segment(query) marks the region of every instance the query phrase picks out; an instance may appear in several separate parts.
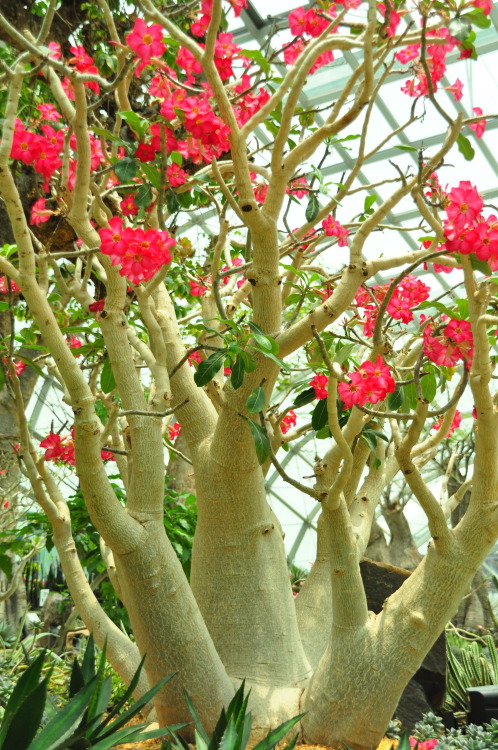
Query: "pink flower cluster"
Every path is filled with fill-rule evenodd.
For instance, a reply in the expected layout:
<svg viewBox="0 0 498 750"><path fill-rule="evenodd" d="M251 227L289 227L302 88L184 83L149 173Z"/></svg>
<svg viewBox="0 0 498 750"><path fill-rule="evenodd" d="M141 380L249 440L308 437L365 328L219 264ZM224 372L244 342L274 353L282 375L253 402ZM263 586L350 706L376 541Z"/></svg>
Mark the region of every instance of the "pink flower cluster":
<svg viewBox="0 0 498 750"><path fill-rule="evenodd" d="M60 156L63 150L64 138L67 131L66 127L55 130L51 125L45 124L35 123L41 132L36 132L25 127L21 120L15 120L14 133L10 157L33 167L38 174L45 178L44 189L48 190L49 181L57 170L61 167L62 162ZM91 156L91 169L95 171L104 160L100 139L89 133ZM74 186L76 159L69 159L69 178L68 182L70 190ZM76 151L76 139L73 133L69 144L72 151ZM42 119L45 119L45 111L42 111ZM56 112L55 108L49 110L50 113Z"/></svg>
<svg viewBox="0 0 498 750"><path fill-rule="evenodd" d="M462 420L460 412L457 409L451 424L448 432L445 437L449 437L460 425ZM443 422L444 416L441 416L434 424L431 429L438 431L441 427Z"/></svg>
<svg viewBox="0 0 498 750"><path fill-rule="evenodd" d="M74 441L74 425L71 430L71 434L63 437L60 435L51 431L47 437L40 442L40 447L45 449L45 461L51 461L58 462L74 466L76 463ZM108 450L102 449L101 454L102 460L115 460L114 454Z"/></svg>
<svg viewBox="0 0 498 750"><path fill-rule="evenodd" d="M300 38L284 48L284 60L287 65L292 65L306 48L308 43L303 37L303 35L316 38L320 36L330 23L319 11L321 10L313 8L306 10L302 6L295 9L289 14L288 21L290 30L293 35ZM310 69L309 73L312 74L321 67L334 60L333 52L330 50L321 54L315 61ZM328 12L332 15L336 15L333 6Z"/></svg>
<svg viewBox="0 0 498 750"><path fill-rule="evenodd" d="M446 73L446 57L460 42L452 37L447 28L444 27L436 30L429 30L427 34L428 40L433 36L445 40L441 43L428 43L426 53L426 60L430 75L434 92L436 92L440 81ZM395 58L402 64L412 63L415 73L414 77L406 82L401 91L412 97L429 96L429 86L425 72L420 60L421 45L412 43L395 54ZM455 100L459 101L462 97L463 84L458 78L455 83L447 88L454 96ZM466 50L462 50L462 57L464 57ZM416 64L411 62L417 60Z"/></svg>
<svg viewBox="0 0 498 750"><path fill-rule="evenodd" d="M434 329L430 324L425 326L423 333L423 350L427 357L433 362L441 366L452 367L456 365L459 360L463 360L467 367L471 366L473 355L473 337L470 322L463 320L455 319L451 319L445 326L441 335L433 335Z"/></svg>
<svg viewBox="0 0 498 750"><path fill-rule="evenodd" d="M407 323L413 320L413 310L430 296L430 287L412 275L407 275L396 287L387 306L386 311L393 319ZM378 310L378 306L384 299L391 284L387 283L383 285L375 285L368 291L362 286L354 297L358 308L363 309L365 314L363 319L365 336L372 337Z"/></svg>
<svg viewBox="0 0 498 750"><path fill-rule="evenodd" d="M46 125L42 126L43 134L39 134L26 129L20 120L16 120L12 148L10 155L12 159L21 161L25 164L32 165L36 172L44 177L47 185L54 172L59 169L62 163L59 155L62 151L62 146L64 138L64 131L54 131L51 127Z"/></svg>
<svg viewBox="0 0 498 750"><path fill-rule="evenodd" d="M444 226L445 246L449 252L457 252L466 255L473 253L478 259L487 261L493 270L498 269L498 217L492 214L485 218L481 213L484 203L476 188L468 181L461 181L457 187L451 189L445 197L447 219Z"/></svg>
<svg viewBox="0 0 498 750"><path fill-rule="evenodd" d="M349 408L356 404L363 406L367 402L374 404L385 399L388 393L392 393L395 389L395 382L392 376L389 366L384 364L381 356L379 355L375 363L368 360L362 363L358 370L348 374L350 381L349 383L338 383L338 392L340 397L344 404L345 408Z"/></svg>
<svg viewBox="0 0 498 750"><path fill-rule="evenodd" d="M368 402L373 404L385 399L388 393L392 393L395 389L395 383L388 365L384 364L380 354L374 364L368 360L362 363L359 369L351 373L347 373L350 383L340 382L338 386L338 394L347 410L357 403L362 406ZM323 374L317 374L310 383L318 400L327 398L328 377Z"/></svg>
<svg viewBox="0 0 498 750"><path fill-rule="evenodd" d="M235 115L239 126L244 125L256 112L260 110L270 97L270 93L261 87L252 89L252 83L249 75L245 74L241 78L241 83L234 87L234 92L240 95L237 99L234 109Z"/></svg>
<svg viewBox="0 0 498 750"><path fill-rule="evenodd" d="M333 215L329 214L322 222L322 226L326 236L336 236L338 239L337 246L343 247L348 245L348 239L349 230L334 219Z"/></svg>
<svg viewBox="0 0 498 750"><path fill-rule="evenodd" d="M204 36L208 28L210 22L212 11L213 0L202 0L201 5L201 17L191 25L190 30L195 36L200 37ZM240 16L242 9L247 8L248 0L228 0L234 11L235 17Z"/></svg>
<svg viewBox="0 0 498 750"><path fill-rule="evenodd" d="M120 266L120 275L125 276L134 284L149 280L163 265L168 264L171 260L170 248L177 243L167 232L154 229L133 228L129 227L123 229L123 219L115 217L109 220L109 228L98 229L101 241L101 251L111 258L112 265Z"/></svg>

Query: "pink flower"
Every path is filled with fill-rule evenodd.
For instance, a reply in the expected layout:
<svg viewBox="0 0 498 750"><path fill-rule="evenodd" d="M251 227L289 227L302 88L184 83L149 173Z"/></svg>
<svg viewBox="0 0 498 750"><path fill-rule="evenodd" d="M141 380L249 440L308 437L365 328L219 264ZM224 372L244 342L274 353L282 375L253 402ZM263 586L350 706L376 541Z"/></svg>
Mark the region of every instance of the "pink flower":
<svg viewBox="0 0 498 750"><path fill-rule="evenodd" d="M466 226L474 222L480 213L483 207L483 201L476 188L471 185L470 181L461 181L457 187L450 190L448 197L450 202L446 210L449 221L457 228L462 229Z"/></svg>
<svg viewBox="0 0 498 750"><path fill-rule="evenodd" d="M207 287L196 281L189 280L190 290L191 295L200 297L207 291Z"/></svg>
<svg viewBox="0 0 498 750"><path fill-rule="evenodd" d="M412 44L414 45L409 45L398 52L394 56L400 63L404 65L413 60L418 58L420 53L420 44Z"/></svg>
<svg viewBox="0 0 498 750"><path fill-rule="evenodd" d="M492 0L473 0L472 5L476 8L481 9L484 15L489 15L493 7L493 3Z"/></svg>
<svg viewBox="0 0 498 750"><path fill-rule="evenodd" d="M0 294L9 294L9 288L7 278L6 276L0 276ZM11 292L16 293L21 292L18 286L12 279L10 282Z"/></svg>
<svg viewBox="0 0 498 750"><path fill-rule="evenodd" d="M347 237L350 231L333 218L332 214L330 214L321 222L326 236L336 236L338 239L338 246L343 247L348 245Z"/></svg>
<svg viewBox="0 0 498 750"><path fill-rule="evenodd" d="M135 194L130 194L120 201L120 208L124 216L133 216L137 215L139 211L139 207L135 203Z"/></svg>
<svg viewBox="0 0 498 750"><path fill-rule="evenodd" d="M453 85L445 88L449 92L453 93L455 101L460 101L463 96L463 84L458 78Z"/></svg>
<svg viewBox="0 0 498 750"><path fill-rule="evenodd" d="M200 351L198 350L189 355L188 360L189 365L193 366L195 362L196 364L200 363L202 360L202 356Z"/></svg>
<svg viewBox="0 0 498 750"><path fill-rule="evenodd" d="M183 184L187 181L189 175L175 162L172 162L166 169L166 175L169 186L173 188L179 186Z"/></svg>
<svg viewBox="0 0 498 750"><path fill-rule="evenodd" d="M446 438L450 436L460 425L462 420L460 412L456 409L455 415L453 419L449 429L445 437ZM444 417L442 416L433 424L432 429L437 431L441 428L443 421Z"/></svg>
<svg viewBox="0 0 498 750"><path fill-rule="evenodd" d="M285 417L281 420L280 425L281 432L285 435L291 427L296 425L297 417L296 413L292 410L290 410Z"/></svg>
<svg viewBox="0 0 498 750"><path fill-rule="evenodd" d="M73 334L69 337L71 338L66 338L66 341L68 345L71 349L77 349L83 346L82 341L79 339ZM82 355L80 354L74 354L75 357L79 357Z"/></svg>
<svg viewBox="0 0 498 750"><path fill-rule="evenodd" d="M44 198L40 198L36 200L31 209L30 218L30 225L35 225L37 226L49 220L50 216L54 215L56 212L46 209L46 202Z"/></svg>
<svg viewBox="0 0 498 750"><path fill-rule="evenodd" d="M140 161L144 163L152 161L155 159L156 152L154 146L140 142L137 148L135 153L135 157Z"/></svg>
<svg viewBox="0 0 498 750"><path fill-rule="evenodd" d="M483 119L477 122L468 124L469 126L476 134L476 138L481 138L483 135L486 127L487 121ZM482 115L482 109L479 107L474 107L473 111L477 117Z"/></svg>
<svg viewBox="0 0 498 750"><path fill-rule="evenodd" d="M158 24L147 25L141 18L137 18L132 31L126 37L127 44L144 63L149 63L152 57L161 57L166 48L163 42L163 28Z"/></svg>
<svg viewBox="0 0 498 750"><path fill-rule="evenodd" d="M49 103L38 104L36 108L40 111L43 120L56 121L61 119L62 115L58 111L55 106Z"/></svg>
<svg viewBox="0 0 498 750"><path fill-rule="evenodd" d="M169 440L172 442L177 438L180 433L181 428L179 423L176 422L172 425L168 426L168 432Z"/></svg>
<svg viewBox="0 0 498 750"><path fill-rule="evenodd" d="M328 377L323 374L318 374L310 381L309 385L314 389L316 397L320 400L326 399L328 394L327 388L328 384Z"/></svg>

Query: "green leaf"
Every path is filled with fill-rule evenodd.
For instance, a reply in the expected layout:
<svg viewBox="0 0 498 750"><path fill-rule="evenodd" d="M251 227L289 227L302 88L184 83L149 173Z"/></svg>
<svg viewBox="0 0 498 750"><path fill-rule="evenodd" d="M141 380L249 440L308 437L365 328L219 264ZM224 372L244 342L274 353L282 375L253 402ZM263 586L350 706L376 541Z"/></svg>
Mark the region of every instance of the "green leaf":
<svg viewBox="0 0 498 750"><path fill-rule="evenodd" d="M189 695L184 688L183 691L187 705L194 721L195 726L197 731L203 742L209 745L209 738L206 732L203 727L199 716L191 700Z"/></svg>
<svg viewBox="0 0 498 750"><path fill-rule="evenodd" d="M365 197L364 204L364 213L372 212L371 211L372 207L376 200L378 196L375 194L371 195L369 195Z"/></svg>
<svg viewBox="0 0 498 750"><path fill-rule="evenodd" d="M180 208L180 206L177 195L172 189L168 188L166 191L166 203L169 214L174 214L178 212Z"/></svg>
<svg viewBox="0 0 498 750"><path fill-rule="evenodd" d="M458 314L461 319L468 319L469 315L469 304L468 299L457 299L456 302L458 309Z"/></svg>
<svg viewBox="0 0 498 750"><path fill-rule="evenodd" d="M345 361L355 349L355 344L345 344L336 350L333 360L338 363L342 365Z"/></svg>
<svg viewBox="0 0 498 750"><path fill-rule="evenodd" d="M317 197L314 193L310 193L308 202L305 213L305 217L308 223L313 223L320 209L320 205Z"/></svg>
<svg viewBox="0 0 498 750"><path fill-rule="evenodd" d="M402 737L401 737L397 747L397 750L410 750L411 746L410 747L409 737L408 733L404 733Z"/></svg>
<svg viewBox="0 0 498 750"><path fill-rule="evenodd" d="M403 402L403 392L398 384L393 392L389 394L387 400L387 404L390 411L397 411Z"/></svg>
<svg viewBox="0 0 498 750"><path fill-rule="evenodd" d="M183 163L183 157L181 153L177 151L171 151L170 155L169 156L174 163L181 167Z"/></svg>
<svg viewBox="0 0 498 750"><path fill-rule="evenodd" d="M117 719L108 725L106 733L99 732L99 738L114 735L117 729L122 727L134 716L139 713L143 706L152 700L155 695L170 679L174 677L176 673L171 673L162 679L138 699L127 709L121 713ZM141 670L145 656L138 668L133 679L134 681L136 676L138 681L138 676Z"/></svg>
<svg viewBox="0 0 498 750"><path fill-rule="evenodd" d="M106 139L116 143L125 144L125 141L120 137L115 135L110 131L106 129L102 128L96 127L92 125L91 130L95 135L102 136Z"/></svg>
<svg viewBox="0 0 498 750"><path fill-rule="evenodd" d="M224 349L218 352L215 352L205 360L200 362L194 376L194 380L197 386L201 387L209 383L216 375L224 363L226 356L227 350Z"/></svg>
<svg viewBox="0 0 498 750"><path fill-rule="evenodd" d="M102 391L107 394L116 388L116 383L109 358L107 358L104 363L102 370L100 379L101 387Z"/></svg>
<svg viewBox="0 0 498 750"><path fill-rule="evenodd" d="M66 747L68 738L76 731L91 699L96 686L98 677L96 676L85 685L63 708L59 710L51 721L46 725L29 746L28 750L56 750Z"/></svg>
<svg viewBox="0 0 498 750"><path fill-rule="evenodd" d="M424 398L429 404L433 401L436 395L437 391L437 380L435 375L433 372L429 372L420 379L421 390Z"/></svg>
<svg viewBox="0 0 498 750"><path fill-rule="evenodd" d="M313 429L317 432L323 428L328 424L328 419L327 398L319 400L314 409L312 415L312 419L311 421Z"/></svg>
<svg viewBox="0 0 498 750"><path fill-rule="evenodd" d="M142 137L144 133L147 126L147 122L141 119L135 112L131 111L123 111L118 113L126 122L131 129L138 135Z"/></svg>
<svg viewBox="0 0 498 750"><path fill-rule="evenodd" d="M480 7L465 14L462 18L466 19L472 24L480 28L489 28L491 25L491 19L483 13Z"/></svg>
<svg viewBox="0 0 498 750"><path fill-rule="evenodd" d="M147 183L142 183L139 188L136 194L135 199L135 203L138 207L147 208L150 204L152 200L152 192L151 185Z"/></svg>
<svg viewBox="0 0 498 750"><path fill-rule="evenodd" d="M13 718L17 713L25 700L38 686L45 655L43 651L22 674L16 683L13 689L6 706L3 719L0 728L0 747L4 748L3 742L5 738L7 731Z"/></svg>
<svg viewBox="0 0 498 750"><path fill-rule="evenodd" d="M279 348L278 344L275 340L268 336L254 333L253 338L264 352L270 352L277 355Z"/></svg>
<svg viewBox="0 0 498 750"><path fill-rule="evenodd" d="M141 163L140 168L146 177L153 187L159 190L161 186L161 176L159 170L154 166L150 163Z"/></svg>
<svg viewBox="0 0 498 750"><path fill-rule="evenodd" d="M450 21L448 25L448 29L451 35L458 40L463 42L467 40L472 30L471 25L467 19L463 17L455 17Z"/></svg>
<svg viewBox="0 0 498 750"><path fill-rule="evenodd" d="M254 414L260 412L264 407L266 398L264 389L261 387L256 387L251 393L246 402L246 407L249 412Z"/></svg>
<svg viewBox="0 0 498 750"><path fill-rule="evenodd" d="M113 168L117 178L123 183L130 182L135 177L137 170L137 164L136 160L130 157L124 157L114 163Z"/></svg>
<svg viewBox="0 0 498 750"><path fill-rule="evenodd" d="M314 388L309 388L304 390L298 395L296 397L293 404L293 408L298 408L307 404L314 400L316 398Z"/></svg>
<svg viewBox="0 0 498 750"><path fill-rule="evenodd" d="M261 426L252 420L248 420L248 422L254 441L257 458L260 465L266 461L269 455L270 447L268 438Z"/></svg>
<svg viewBox="0 0 498 750"><path fill-rule="evenodd" d="M265 738L259 743L253 747L253 750L272 750L285 736L295 724L299 722L305 715L304 713L294 717L283 723L273 731L269 732L266 738Z"/></svg>
<svg viewBox="0 0 498 750"><path fill-rule="evenodd" d="M478 259L474 254L470 254L470 260L473 270L479 271L487 276L491 276L493 272L491 268L487 262L483 260Z"/></svg>
<svg viewBox="0 0 498 750"><path fill-rule="evenodd" d="M219 750L233 750L237 737L237 732L234 717L232 716L228 719L228 723L219 745Z"/></svg>
<svg viewBox="0 0 498 750"><path fill-rule="evenodd" d="M417 405L417 401L416 388L414 383L409 383L403 387L403 411L407 412L415 409Z"/></svg>
<svg viewBox="0 0 498 750"><path fill-rule="evenodd" d="M256 361L252 355L245 351L241 352L237 355L244 360L244 365L246 373L251 373L256 370L258 365Z"/></svg>
<svg viewBox="0 0 498 750"><path fill-rule="evenodd" d="M393 147L399 150L416 152L419 150L415 147L402 144L398 144Z"/></svg>
<svg viewBox="0 0 498 750"><path fill-rule="evenodd" d="M1 553L0 556L0 570L5 574L6 578L10 579L12 572L12 557L6 554Z"/></svg>
<svg viewBox="0 0 498 750"><path fill-rule="evenodd" d="M244 357L240 354L236 358L234 363L231 368L232 370L230 378L231 384L235 391L242 386L244 377L245 367L245 362Z"/></svg>
<svg viewBox="0 0 498 750"><path fill-rule="evenodd" d="M48 675L27 696L15 713L11 718L2 748L16 750L27 750L41 723L45 706L48 680Z"/></svg>
<svg viewBox="0 0 498 750"><path fill-rule="evenodd" d="M254 61L263 71L267 75L270 71L270 64L261 51L261 50L244 49L240 51L241 55L246 57Z"/></svg>
<svg viewBox="0 0 498 750"><path fill-rule="evenodd" d="M462 134L460 134L457 139L458 150L459 150L467 161L473 160L475 153L474 149L470 141L467 137Z"/></svg>

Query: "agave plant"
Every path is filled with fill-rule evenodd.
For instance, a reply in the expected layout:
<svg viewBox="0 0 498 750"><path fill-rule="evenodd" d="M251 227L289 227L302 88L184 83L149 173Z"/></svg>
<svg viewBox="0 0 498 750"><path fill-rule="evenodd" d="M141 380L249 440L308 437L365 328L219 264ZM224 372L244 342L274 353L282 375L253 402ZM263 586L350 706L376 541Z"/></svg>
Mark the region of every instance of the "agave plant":
<svg viewBox="0 0 498 750"><path fill-rule="evenodd" d="M188 693L184 691L187 704L195 724L195 744L197 750L245 750L249 738L252 722L252 716L247 710L250 691L244 698L245 682L243 681L227 708L222 710L211 738L209 738L201 723L200 719ZM288 720L275 729L270 731L264 739L252 748L252 750L272 750L305 714L300 714ZM163 750L188 750L189 746L182 738L175 735L163 742ZM298 732L292 739L282 750L294 750L298 737Z"/></svg>
<svg viewBox="0 0 498 750"><path fill-rule="evenodd" d="M95 750L107 750L125 742L161 737L183 728L185 724L144 732L147 724L126 725L174 675L168 675L126 710L122 710L137 686L144 660L140 664L128 688L108 714L107 709L112 688L112 677L104 677L105 649L101 654L96 668L94 642L90 635L81 666L75 658L72 667L69 689L69 700L66 705L44 723L47 707L47 690L51 670L42 678L42 670L45 658L45 652L39 655L17 681L8 701L0 728L0 750L82 750L88 748Z"/></svg>

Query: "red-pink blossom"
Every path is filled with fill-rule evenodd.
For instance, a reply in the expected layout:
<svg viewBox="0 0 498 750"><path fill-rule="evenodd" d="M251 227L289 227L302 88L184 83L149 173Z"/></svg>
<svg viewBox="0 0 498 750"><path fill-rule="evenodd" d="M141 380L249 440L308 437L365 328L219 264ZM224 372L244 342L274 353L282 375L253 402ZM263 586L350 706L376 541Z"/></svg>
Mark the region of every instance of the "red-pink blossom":
<svg viewBox="0 0 498 750"><path fill-rule="evenodd" d="M166 176L169 186L173 188L181 185L187 182L189 176L176 162L172 162L166 169Z"/></svg>
<svg viewBox="0 0 498 750"><path fill-rule="evenodd" d="M476 133L476 138L481 138L484 134L487 122L485 119L482 119L477 122L468 124L471 129ZM473 110L476 116L481 116L483 113L481 107L474 107Z"/></svg>
<svg viewBox="0 0 498 750"><path fill-rule="evenodd" d="M322 226L326 236L336 236L338 240L337 244L341 247L348 246L348 239L349 230L334 219L333 215L329 214L322 222Z"/></svg>
<svg viewBox="0 0 498 750"><path fill-rule="evenodd" d="M8 281L6 276L0 276L0 294L8 294L9 290ZM10 282L11 292L16 293L21 292L19 287L12 279Z"/></svg>
<svg viewBox="0 0 498 750"><path fill-rule="evenodd" d="M463 96L463 83L457 78L454 84L448 87L445 87L446 90L452 93L456 101L460 101Z"/></svg>
<svg viewBox="0 0 498 750"><path fill-rule="evenodd" d="M460 425L462 420L460 412L457 409L449 429L445 437L449 437ZM438 431L441 427L443 422L444 416L442 416L433 424L432 429Z"/></svg>
<svg viewBox="0 0 498 750"><path fill-rule="evenodd" d="M280 422L280 429L283 434L287 433L290 428L296 425L297 417L296 413L291 409L286 415Z"/></svg>
<svg viewBox="0 0 498 750"><path fill-rule="evenodd" d="M137 215L139 211L139 207L135 204L135 194L128 194L124 199L120 201L120 208L123 215L128 216L133 216Z"/></svg>
<svg viewBox="0 0 498 750"><path fill-rule="evenodd" d="M158 24L147 25L141 18L137 18L132 30L126 37L126 42L129 46L141 60L142 62L149 63L152 57L161 57L167 47L163 42L163 28Z"/></svg>
<svg viewBox="0 0 498 750"><path fill-rule="evenodd" d="M323 374L316 374L310 383L308 384L314 389L316 397L320 400L327 398L328 390L327 392L328 381L328 377Z"/></svg>
<svg viewBox="0 0 498 750"><path fill-rule="evenodd" d="M191 280L189 280L190 290L191 295L200 297L207 291L207 287L203 285L199 282Z"/></svg>
<svg viewBox="0 0 498 750"><path fill-rule="evenodd" d="M154 147L150 144L140 142L135 152L135 157L140 161L144 163L152 161L155 159L156 151Z"/></svg>
<svg viewBox="0 0 498 750"><path fill-rule="evenodd" d="M180 433L181 429L179 423L175 422L173 425L169 425L168 428L168 436L170 441L172 442L177 438Z"/></svg>

